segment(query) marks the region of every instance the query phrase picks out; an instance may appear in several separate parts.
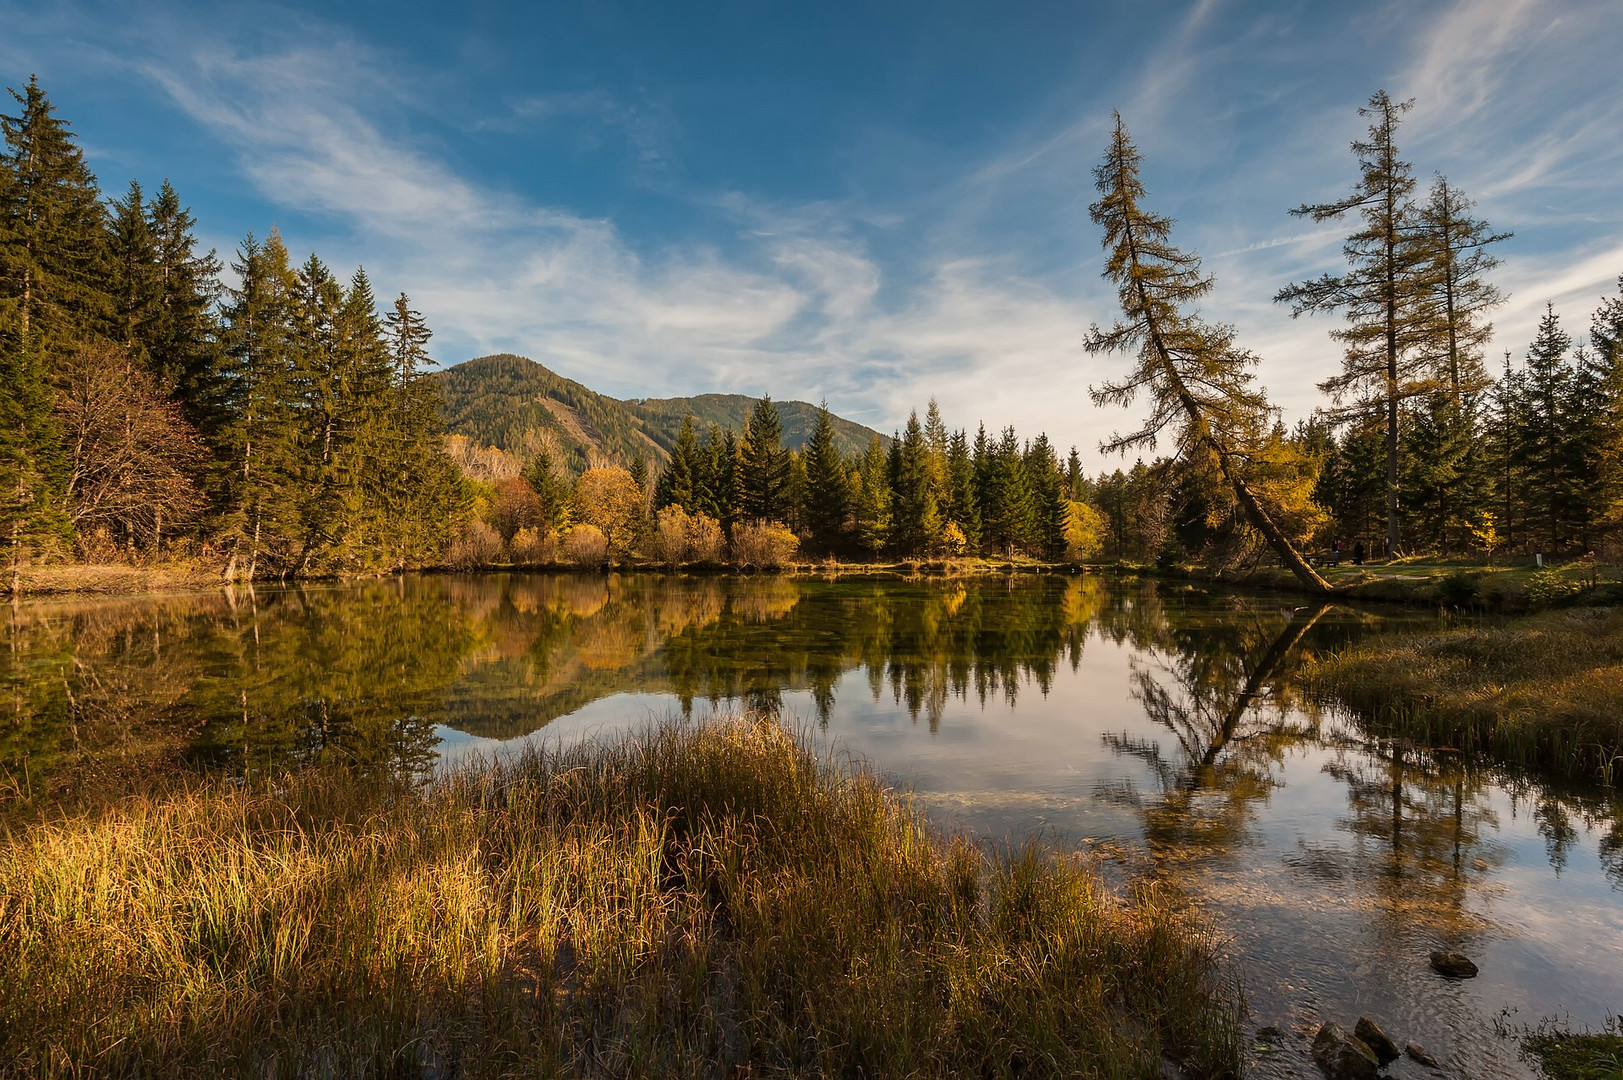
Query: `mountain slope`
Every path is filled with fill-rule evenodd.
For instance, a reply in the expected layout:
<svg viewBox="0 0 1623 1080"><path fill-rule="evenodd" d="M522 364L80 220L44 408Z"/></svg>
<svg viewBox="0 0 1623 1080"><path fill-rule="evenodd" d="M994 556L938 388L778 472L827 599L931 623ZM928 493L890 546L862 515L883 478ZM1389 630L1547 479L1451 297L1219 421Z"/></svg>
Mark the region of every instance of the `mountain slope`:
<svg viewBox="0 0 1623 1080"><path fill-rule="evenodd" d="M511 354L498 354L468 361L431 375L442 393L442 418L447 431L528 459L540 445L551 445L573 471L580 472L596 457L627 465L639 455L653 467L665 462L685 416L692 415L701 433L712 423L740 432L755 400L742 395L707 394L695 397L622 401L596 392L529 359ZM778 402L786 445L799 449L810 435L817 409L804 401ZM835 416L836 439L843 453L859 452L877 432Z"/></svg>
<svg viewBox="0 0 1623 1080"><path fill-rule="evenodd" d="M743 395L705 394L692 397L661 399L645 399L632 405L646 420L655 438L667 443L674 441L684 417L692 415L701 432L712 424L742 432L746 418L757 400ZM797 450L804 446L814 429L818 406L801 401L776 402L782 423L784 444ZM832 416L836 442L842 454L850 456L861 452L878 432L864 426L837 416ZM881 435L882 442L889 439Z"/></svg>

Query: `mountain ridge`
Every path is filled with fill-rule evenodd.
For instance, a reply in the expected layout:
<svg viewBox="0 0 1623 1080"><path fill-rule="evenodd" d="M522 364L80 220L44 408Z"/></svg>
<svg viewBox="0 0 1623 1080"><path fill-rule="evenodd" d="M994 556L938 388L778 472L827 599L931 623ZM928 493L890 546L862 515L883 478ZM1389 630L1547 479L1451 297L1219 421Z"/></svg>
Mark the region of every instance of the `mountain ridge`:
<svg viewBox="0 0 1623 1080"><path fill-rule="evenodd" d="M692 416L701 437L711 424L741 432L746 416L758 399L744 395L711 393L685 397L616 399L559 374L536 361L515 354L501 353L475 358L429 375L440 391L445 431L526 459L546 445L575 473L602 458L628 467L639 455L651 466L667 461L685 417ZM785 445L796 450L804 445L814 426L818 407L802 400L776 401L783 425ZM875 435L887 444L890 438L872 429L834 415L836 442L844 455L859 453Z"/></svg>

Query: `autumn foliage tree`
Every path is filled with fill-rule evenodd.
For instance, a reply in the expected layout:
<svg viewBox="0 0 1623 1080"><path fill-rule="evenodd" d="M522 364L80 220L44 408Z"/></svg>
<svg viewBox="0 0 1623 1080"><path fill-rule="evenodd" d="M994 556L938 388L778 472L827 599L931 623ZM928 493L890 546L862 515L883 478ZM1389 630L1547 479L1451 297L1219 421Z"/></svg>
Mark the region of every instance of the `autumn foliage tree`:
<svg viewBox="0 0 1623 1080"><path fill-rule="evenodd" d="M1144 210L1139 153L1118 113L1111 144L1094 173L1100 199L1089 208L1095 222L1103 227L1107 258L1105 276L1116 285L1123 318L1107 329L1093 327L1085 344L1090 353L1126 352L1135 356L1135 366L1125 379L1101 385L1092 393L1096 404L1128 405L1142 395L1148 399L1151 412L1141 428L1103 444L1106 452L1153 444L1169 428L1181 452L1209 451L1251 523L1304 585L1327 593L1330 587L1299 553L1246 477L1250 452L1266 432L1267 405L1262 393L1252 386L1255 357L1235 344L1233 328L1205 323L1189 309L1212 288L1212 278L1202 272L1198 257L1170 244L1171 219Z"/></svg>

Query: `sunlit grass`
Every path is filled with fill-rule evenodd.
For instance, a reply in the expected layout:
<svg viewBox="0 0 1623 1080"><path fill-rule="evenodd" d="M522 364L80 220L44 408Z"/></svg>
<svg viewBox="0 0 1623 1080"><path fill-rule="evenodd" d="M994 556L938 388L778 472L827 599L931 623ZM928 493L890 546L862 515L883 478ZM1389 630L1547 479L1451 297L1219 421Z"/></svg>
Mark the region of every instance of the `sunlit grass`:
<svg viewBox="0 0 1623 1080"><path fill-rule="evenodd" d="M1457 628L1429 634L1397 634L1364 640L1307 668L1306 677L1314 688L1331 694L1381 726L1434 745L1484 751L1514 763L1617 782L1623 775L1623 609L1598 608L1555 611L1495 625Z"/></svg>
<svg viewBox="0 0 1623 1080"><path fill-rule="evenodd" d="M626 742L550 751L451 776L424 789L329 771L247 786L221 781L16 830L0 841L0 1053L10 1075L860 1076L1156 1076L1163 1052L1185 1061L1195 1076L1236 1074L1238 995L1217 968L1209 937L1184 909L1145 887L1113 894L1080 857L1028 846L1000 857L930 831L913 807L866 771L816 758L773 721L738 721L705 726L662 725Z"/></svg>

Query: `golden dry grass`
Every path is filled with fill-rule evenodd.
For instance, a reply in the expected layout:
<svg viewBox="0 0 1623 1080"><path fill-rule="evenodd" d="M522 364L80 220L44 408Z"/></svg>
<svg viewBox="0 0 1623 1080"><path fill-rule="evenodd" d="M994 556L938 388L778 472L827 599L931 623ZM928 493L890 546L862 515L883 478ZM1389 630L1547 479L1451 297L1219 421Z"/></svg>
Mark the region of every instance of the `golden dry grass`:
<svg viewBox="0 0 1623 1080"><path fill-rule="evenodd" d="M1216 965L1209 937L1184 909L1143 886L1118 896L1079 857L1029 846L1002 856L938 835L870 773L816 758L773 721L740 721L703 726L665 725L623 742L534 754L418 787L327 772L244 786L223 780L11 831L0 843L0 1067L10 1075L279 1076L1156 1076L1165 1052L1202 1077L1237 1074L1239 999Z"/></svg>
<svg viewBox="0 0 1623 1080"><path fill-rule="evenodd" d="M1580 608L1553 611L1500 624L1457 628L1429 634L1396 634L1363 641L1308 668L1309 684L1339 699L1381 725L1434 744L1487 752L1515 763L1616 782L1623 773L1623 611L1613 608Z"/></svg>

